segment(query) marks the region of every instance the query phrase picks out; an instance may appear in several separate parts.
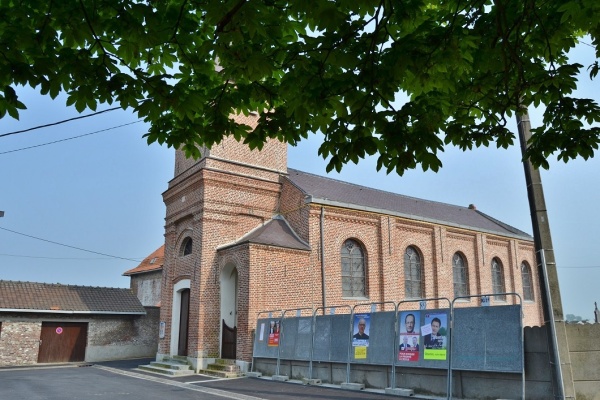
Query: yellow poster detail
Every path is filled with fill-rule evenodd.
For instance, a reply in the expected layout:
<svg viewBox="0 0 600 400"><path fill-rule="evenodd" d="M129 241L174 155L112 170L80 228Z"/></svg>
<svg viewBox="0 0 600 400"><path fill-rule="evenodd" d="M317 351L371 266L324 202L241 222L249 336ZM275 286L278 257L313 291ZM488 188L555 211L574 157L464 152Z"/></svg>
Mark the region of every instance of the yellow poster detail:
<svg viewBox="0 0 600 400"><path fill-rule="evenodd" d="M365 346L357 346L353 348L355 349L354 353L354 358L357 359L366 359L367 357L367 347Z"/></svg>
<svg viewBox="0 0 600 400"><path fill-rule="evenodd" d="M447 353L447 349L425 349L424 352L424 359L427 360L446 360Z"/></svg>

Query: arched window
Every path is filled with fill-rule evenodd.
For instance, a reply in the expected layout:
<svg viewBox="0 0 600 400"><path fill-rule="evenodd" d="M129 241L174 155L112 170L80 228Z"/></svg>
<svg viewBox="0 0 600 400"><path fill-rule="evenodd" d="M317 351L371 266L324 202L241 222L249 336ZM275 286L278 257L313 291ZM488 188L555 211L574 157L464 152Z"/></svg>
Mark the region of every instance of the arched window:
<svg viewBox="0 0 600 400"><path fill-rule="evenodd" d="M342 280L342 297L366 297L366 281L364 253L361 246L356 240L348 239L343 244L341 250Z"/></svg>
<svg viewBox="0 0 600 400"><path fill-rule="evenodd" d="M453 271L454 291L454 297L469 296L468 273L466 263L463 256L459 253L455 253L452 260Z"/></svg>
<svg viewBox="0 0 600 400"><path fill-rule="evenodd" d="M414 247L409 246L406 250L404 257L405 283L405 298L422 298L422 273L420 256Z"/></svg>
<svg viewBox="0 0 600 400"><path fill-rule="evenodd" d="M184 256L188 255L192 253L192 248L193 242L191 237L186 237L182 243L180 251L180 256Z"/></svg>
<svg viewBox="0 0 600 400"><path fill-rule="evenodd" d="M492 285L493 293L506 293L504 281L503 268L501 262L496 257L492 261ZM505 301L507 297L504 295L495 296L495 299Z"/></svg>
<svg viewBox="0 0 600 400"><path fill-rule="evenodd" d="M529 266L525 261L521 265L521 273L523 290L524 300L529 301L534 301L534 296L531 270Z"/></svg>

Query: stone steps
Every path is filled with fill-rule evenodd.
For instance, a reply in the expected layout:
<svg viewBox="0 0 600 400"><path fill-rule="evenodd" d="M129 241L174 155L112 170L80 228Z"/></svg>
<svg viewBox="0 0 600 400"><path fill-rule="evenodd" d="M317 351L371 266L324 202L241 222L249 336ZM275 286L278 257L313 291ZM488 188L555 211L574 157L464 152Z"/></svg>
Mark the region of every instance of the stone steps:
<svg viewBox="0 0 600 400"><path fill-rule="evenodd" d="M208 364L206 369L200 370L199 373L207 375L212 376L223 378L234 378L238 377L243 376L239 366L235 364L235 360L216 359L214 363Z"/></svg>
<svg viewBox="0 0 600 400"><path fill-rule="evenodd" d="M185 376L195 374L188 362L186 357L173 356L162 360L163 361L156 361L152 362L148 365L142 365L138 366L138 369L145 371L176 377L179 376Z"/></svg>

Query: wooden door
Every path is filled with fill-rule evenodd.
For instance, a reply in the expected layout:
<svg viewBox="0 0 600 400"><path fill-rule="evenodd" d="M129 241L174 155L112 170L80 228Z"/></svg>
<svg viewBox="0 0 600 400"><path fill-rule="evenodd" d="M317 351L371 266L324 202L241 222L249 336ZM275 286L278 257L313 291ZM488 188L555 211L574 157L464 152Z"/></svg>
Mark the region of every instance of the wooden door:
<svg viewBox="0 0 600 400"><path fill-rule="evenodd" d="M65 322L42 322L42 328L40 338L40 344L38 358L38 363L75 362L84 361L87 339L87 323Z"/></svg>
<svg viewBox="0 0 600 400"><path fill-rule="evenodd" d="M183 356L187 356L188 338L189 313L190 293L190 289L185 289L181 291L180 323L179 331L178 350L178 355Z"/></svg>
<svg viewBox="0 0 600 400"><path fill-rule="evenodd" d="M237 331L237 327L232 328L227 325L223 319L222 322L222 352L221 357L225 359L236 359L236 353Z"/></svg>

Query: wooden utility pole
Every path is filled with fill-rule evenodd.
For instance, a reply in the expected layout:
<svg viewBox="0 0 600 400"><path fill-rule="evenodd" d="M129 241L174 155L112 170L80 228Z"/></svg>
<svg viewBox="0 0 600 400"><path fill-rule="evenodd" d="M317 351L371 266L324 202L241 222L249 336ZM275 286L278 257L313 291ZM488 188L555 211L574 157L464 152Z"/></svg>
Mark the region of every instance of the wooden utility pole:
<svg viewBox="0 0 600 400"><path fill-rule="evenodd" d="M539 275L542 279L541 289L544 317L547 329L548 343L553 380L554 397L558 399L575 399L575 393L567 337L555 260L544 194L539 170L533 167L528 160L523 160L533 228L534 238ZM527 148L527 144L531 136L529 115L525 108L522 115L517 115L517 121L522 153L524 155Z"/></svg>

